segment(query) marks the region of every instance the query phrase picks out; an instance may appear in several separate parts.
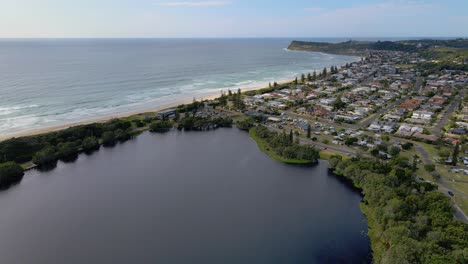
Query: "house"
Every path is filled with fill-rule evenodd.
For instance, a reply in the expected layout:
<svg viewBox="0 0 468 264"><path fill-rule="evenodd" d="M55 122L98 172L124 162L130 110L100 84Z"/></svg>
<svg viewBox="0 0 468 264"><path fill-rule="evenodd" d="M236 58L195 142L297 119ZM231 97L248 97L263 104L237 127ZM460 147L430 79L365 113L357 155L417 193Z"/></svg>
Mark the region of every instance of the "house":
<svg viewBox="0 0 468 264"><path fill-rule="evenodd" d="M160 117L162 119L171 118L175 116L177 112L177 110L175 109L166 109L168 110L164 110L157 113L158 117Z"/></svg>
<svg viewBox="0 0 468 264"><path fill-rule="evenodd" d="M416 133L412 136L416 139L425 141L430 142L432 143L437 141L438 139L438 137L434 135L428 135L420 133Z"/></svg>
<svg viewBox="0 0 468 264"><path fill-rule="evenodd" d="M307 131L309 129L310 125L306 123L301 123L297 124L298 127L304 131Z"/></svg>
<svg viewBox="0 0 468 264"><path fill-rule="evenodd" d="M280 118L272 117L268 117L268 119L266 120L273 122L281 122L281 119Z"/></svg>
<svg viewBox="0 0 468 264"><path fill-rule="evenodd" d="M417 110L419 111L414 111L411 118L418 119L431 119L433 115L433 113L429 111L425 110Z"/></svg>
<svg viewBox="0 0 468 264"><path fill-rule="evenodd" d="M313 112L312 114L315 116L324 118L328 118L331 112L330 111L323 108L316 108Z"/></svg>
<svg viewBox="0 0 468 264"><path fill-rule="evenodd" d="M451 131L451 133L458 135L463 135L467 134L467 130L463 128L452 128Z"/></svg>
<svg viewBox="0 0 468 264"><path fill-rule="evenodd" d="M404 109L410 111L412 111L419 107L419 106L422 102L422 100L418 99L409 99L400 104L399 108Z"/></svg>

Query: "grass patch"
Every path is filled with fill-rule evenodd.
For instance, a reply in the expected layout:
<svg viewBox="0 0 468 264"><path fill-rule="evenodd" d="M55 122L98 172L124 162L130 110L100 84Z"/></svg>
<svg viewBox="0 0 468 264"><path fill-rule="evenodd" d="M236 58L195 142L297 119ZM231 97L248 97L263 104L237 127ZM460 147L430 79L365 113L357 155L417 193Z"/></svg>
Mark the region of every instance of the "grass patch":
<svg viewBox="0 0 468 264"><path fill-rule="evenodd" d="M331 151L327 149L328 150L321 150L320 153L320 159L325 160L331 160L329 159L333 156L341 156L343 160L351 159L349 158L351 157L342 154Z"/></svg>
<svg viewBox="0 0 468 264"><path fill-rule="evenodd" d="M20 166L24 169L22 170L27 170L32 168L36 166L32 161L28 161L28 162L20 164Z"/></svg>
<svg viewBox="0 0 468 264"><path fill-rule="evenodd" d="M464 197L460 195L455 195L454 198L455 201L463 212L466 214L468 214L468 198Z"/></svg>
<svg viewBox="0 0 468 264"><path fill-rule="evenodd" d="M399 64L395 65L396 68L405 69L409 69L414 67L416 65L414 64Z"/></svg>

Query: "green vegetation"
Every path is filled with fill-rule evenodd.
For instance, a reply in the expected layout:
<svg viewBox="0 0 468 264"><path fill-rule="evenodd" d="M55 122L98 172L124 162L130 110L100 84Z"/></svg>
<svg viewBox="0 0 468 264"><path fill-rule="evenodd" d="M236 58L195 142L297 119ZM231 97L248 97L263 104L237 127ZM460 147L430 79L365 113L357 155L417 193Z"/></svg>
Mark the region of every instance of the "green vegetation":
<svg viewBox="0 0 468 264"><path fill-rule="evenodd" d="M92 136L88 137L83 140L82 147L84 151L89 152L98 149L100 145L99 142L99 141L96 137Z"/></svg>
<svg viewBox="0 0 468 264"><path fill-rule="evenodd" d="M330 159L330 166L337 175L343 176L350 180L361 189L364 196L361 208L367 217L369 226L369 235L373 252L373 262L378 263L468 263L468 225L454 220L452 213L453 209L449 199L437 191L435 186L426 182L420 183L414 180L414 168L407 159L396 157L386 163L380 160L361 158L350 160L343 160L340 156L335 156Z"/></svg>
<svg viewBox="0 0 468 264"><path fill-rule="evenodd" d="M157 132L161 133L169 131L173 126L171 122L166 120L156 120L151 123L149 127L151 132Z"/></svg>
<svg viewBox="0 0 468 264"><path fill-rule="evenodd" d="M34 154L32 162L33 161L36 165L40 166L44 166L55 163L57 160L56 148L52 146L48 146Z"/></svg>
<svg viewBox="0 0 468 264"><path fill-rule="evenodd" d="M431 172L435 171L435 165L433 164L426 164L425 163L424 168L427 172Z"/></svg>
<svg viewBox="0 0 468 264"><path fill-rule="evenodd" d="M253 127L255 126L256 120L254 118L250 117L242 120L237 121L236 124L237 127L242 130L248 131Z"/></svg>
<svg viewBox="0 0 468 264"><path fill-rule="evenodd" d="M111 146L115 144L116 142L115 133L111 131L106 131L108 132L104 132L102 136L102 142L104 146Z"/></svg>
<svg viewBox="0 0 468 264"><path fill-rule="evenodd" d="M24 174L21 166L14 162L8 162L0 164L0 187L4 188L9 186L10 185L20 181Z"/></svg>
<svg viewBox="0 0 468 264"><path fill-rule="evenodd" d="M80 151L90 151L99 147L99 140L106 145L112 145L119 141L124 141L131 138L131 132L132 124L130 121L122 119L117 119L104 123L96 123L73 127L63 130L40 135L12 139L0 142L0 162L6 162L13 161L19 163L27 162L32 160L36 165L41 165L51 164L60 159L66 160L74 158Z"/></svg>
<svg viewBox="0 0 468 264"><path fill-rule="evenodd" d="M338 43L313 42L297 41L292 41L288 49L321 52L334 54L365 55L372 50L402 51L405 52L416 52L422 55L427 61L414 65L407 64L397 65L398 68L404 69L412 67L416 67L422 71L425 76L443 70L455 70L468 71L468 64L465 63L468 58L468 39L436 40L426 40L413 40L391 41L379 41L375 42L365 41L350 41Z"/></svg>
<svg viewBox="0 0 468 264"><path fill-rule="evenodd" d="M180 129L189 130L199 130L199 131L213 128L224 127L231 127L233 122L234 121L230 118L224 117L212 118L208 118L189 116L185 116L185 117L180 120L179 120L177 129L182 130Z"/></svg>
<svg viewBox="0 0 468 264"><path fill-rule="evenodd" d="M281 134L270 131L265 127L261 126L251 128L249 134L255 140L261 151L267 154L272 158L278 161L291 164L307 164L316 163L319 158L319 151L311 146L300 145L292 140L291 139L291 135Z"/></svg>
<svg viewBox="0 0 468 264"><path fill-rule="evenodd" d="M312 42L297 41L293 41L287 49L294 50L303 50L320 52L338 54L362 55L366 54L366 50L379 50L402 51L413 52L417 50L417 46L401 42L383 41L372 42L366 41L350 41L338 43Z"/></svg>

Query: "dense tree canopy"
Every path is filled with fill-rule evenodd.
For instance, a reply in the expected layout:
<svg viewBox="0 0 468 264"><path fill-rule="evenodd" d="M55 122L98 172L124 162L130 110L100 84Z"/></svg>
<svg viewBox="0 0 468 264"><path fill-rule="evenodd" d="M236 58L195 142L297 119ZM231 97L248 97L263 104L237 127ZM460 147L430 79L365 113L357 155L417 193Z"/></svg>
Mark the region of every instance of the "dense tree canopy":
<svg viewBox="0 0 468 264"><path fill-rule="evenodd" d="M24 174L23 169L19 165L14 162L8 162L0 164L0 187L5 187L12 184L17 182L20 181Z"/></svg>
<svg viewBox="0 0 468 264"><path fill-rule="evenodd" d="M364 195L362 208L367 217L369 226L369 233L375 263L468 263L468 225L457 221L453 219L451 203L449 199L437 191L435 185L415 181L412 167L409 161L399 157L393 159L386 163L380 160L364 159L344 160L339 156L333 156L330 161L330 167L338 174L352 180L355 185L361 188Z"/></svg>

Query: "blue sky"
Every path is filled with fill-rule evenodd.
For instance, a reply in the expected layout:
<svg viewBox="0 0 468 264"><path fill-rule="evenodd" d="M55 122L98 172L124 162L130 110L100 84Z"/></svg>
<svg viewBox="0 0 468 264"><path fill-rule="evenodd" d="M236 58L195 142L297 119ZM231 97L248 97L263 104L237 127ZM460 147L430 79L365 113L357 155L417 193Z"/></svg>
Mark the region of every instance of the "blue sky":
<svg viewBox="0 0 468 264"><path fill-rule="evenodd" d="M468 0L303 0L290 0L284 1L268 0L0 0L0 37L180 37L412 37L468 37Z"/></svg>

